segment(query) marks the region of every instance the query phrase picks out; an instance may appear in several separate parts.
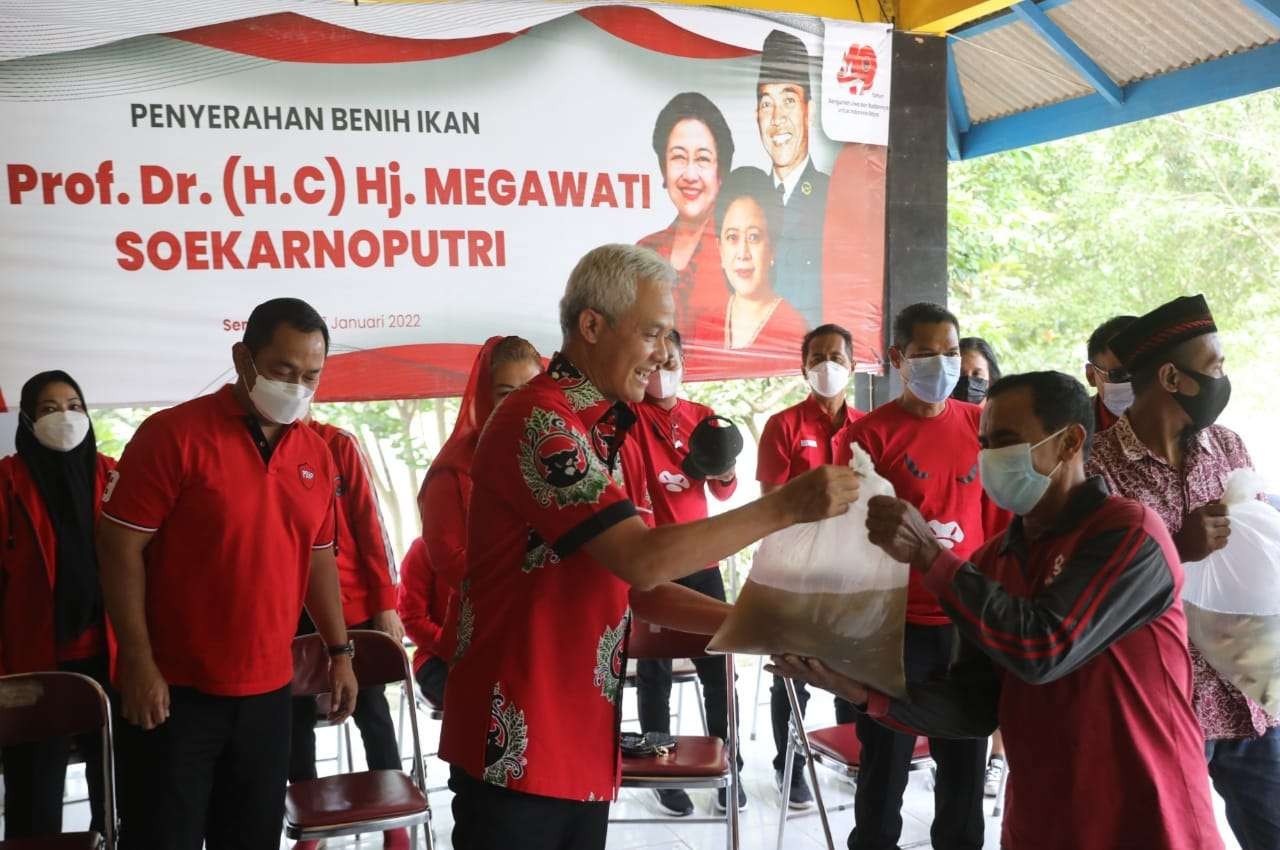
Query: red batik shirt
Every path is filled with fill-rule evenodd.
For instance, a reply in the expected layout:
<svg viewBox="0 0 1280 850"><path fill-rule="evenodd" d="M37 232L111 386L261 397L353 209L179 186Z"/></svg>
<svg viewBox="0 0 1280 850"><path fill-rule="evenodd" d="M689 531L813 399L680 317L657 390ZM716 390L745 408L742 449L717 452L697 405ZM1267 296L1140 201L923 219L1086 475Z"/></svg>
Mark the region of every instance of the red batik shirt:
<svg viewBox="0 0 1280 850"><path fill-rule="evenodd" d="M625 404L611 404L570 362L557 354L546 372L509 396L492 416L480 439L471 470L474 489L469 520L466 573L459 595L454 659L447 686L440 756L476 779L524 793L580 801L614 799L620 767L618 733L624 649L629 626L628 585L592 558L583 547L597 536L639 513L634 498L643 498L644 481L624 482L621 470L644 470L644 461L635 442L624 438L635 417Z"/></svg>
<svg viewBox="0 0 1280 850"><path fill-rule="evenodd" d="M1089 474L1102 476L1113 492L1144 503L1163 519L1171 535L1177 535L1190 512L1223 496L1228 473L1239 468L1252 468L1252 461L1239 435L1217 424L1199 432L1186 450L1181 472L1153 454L1137 437L1126 413L1111 428L1095 437L1087 467ZM1256 738L1280 723L1279 719L1269 717L1263 709L1215 672L1195 646L1190 646L1195 675L1194 705L1206 739Z"/></svg>
<svg viewBox="0 0 1280 850"><path fill-rule="evenodd" d="M967 559L985 541L985 498L978 472L980 407L948 398L944 412L932 418L921 418L910 413L895 399L848 426L837 440L835 464L847 464L851 457L849 443L856 442L868 452L878 473L892 484L896 496L912 504L919 510L942 546L961 559ZM909 580L907 622L919 625L947 625L950 621L935 597L924 585L918 573L912 572Z"/></svg>

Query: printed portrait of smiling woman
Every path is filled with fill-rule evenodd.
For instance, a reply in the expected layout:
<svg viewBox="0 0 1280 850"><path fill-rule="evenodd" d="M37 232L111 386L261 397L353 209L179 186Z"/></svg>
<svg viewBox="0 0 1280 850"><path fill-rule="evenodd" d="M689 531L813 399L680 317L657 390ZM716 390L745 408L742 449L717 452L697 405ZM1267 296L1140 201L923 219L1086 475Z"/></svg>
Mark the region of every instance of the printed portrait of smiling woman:
<svg viewBox="0 0 1280 850"><path fill-rule="evenodd" d="M667 227L640 240L638 244L651 249L670 262L678 274L673 291L676 307L676 327L687 337L696 336L696 328L705 315L720 315L728 295L721 276L714 217L718 194L732 164L735 142L721 111L704 95L692 91L676 95L659 113L654 126L652 144L667 193L676 211L676 219Z"/></svg>
<svg viewBox="0 0 1280 850"><path fill-rule="evenodd" d="M722 187L717 201L715 219L721 270L731 292L722 314L706 324L705 341L729 349L793 350L807 330L804 318L774 290L774 273L777 237L781 229L782 207L771 181L763 171L752 166L733 170Z"/></svg>

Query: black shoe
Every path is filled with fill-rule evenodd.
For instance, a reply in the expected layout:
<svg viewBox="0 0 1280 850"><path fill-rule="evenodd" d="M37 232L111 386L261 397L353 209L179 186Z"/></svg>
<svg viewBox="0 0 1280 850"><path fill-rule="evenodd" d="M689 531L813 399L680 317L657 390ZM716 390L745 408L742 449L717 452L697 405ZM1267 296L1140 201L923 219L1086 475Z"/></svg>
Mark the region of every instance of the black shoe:
<svg viewBox="0 0 1280 850"><path fill-rule="evenodd" d="M675 817L685 817L691 815L694 811L694 807L690 798L684 790L676 789L665 790L661 789L654 789L661 809Z"/></svg>
<svg viewBox="0 0 1280 850"><path fill-rule="evenodd" d="M717 812L722 813L726 812L727 788L718 788L715 806ZM748 804L747 797L743 788L739 785L737 794L739 811L746 811Z"/></svg>
<svg viewBox="0 0 1280 850"><path fill-rule="evenodd" d="M793 810L805 810L814 806L813 798L805 780L802 768L796 768L793 772L788 797L788 807ZM775 771L776 783L781 791L783 771Z"/></svg>

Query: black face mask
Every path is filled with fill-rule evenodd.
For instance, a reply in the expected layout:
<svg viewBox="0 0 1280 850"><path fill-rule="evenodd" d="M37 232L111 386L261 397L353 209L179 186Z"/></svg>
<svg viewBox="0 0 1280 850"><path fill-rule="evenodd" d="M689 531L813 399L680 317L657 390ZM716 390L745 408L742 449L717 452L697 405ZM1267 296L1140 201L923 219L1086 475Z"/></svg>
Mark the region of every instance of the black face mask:
<svg viewBox="0 0 1280 850"><path fill-rule="evenodd" d="M1227 376L1213 377L1177 365L1180 372L1195 380L1199 388L1198 395L1190 396L1175 392L1173 396L1190 418L1192 427L1196 432L1213 425L1227 406L1231 396L1231 383Z"/></svg>
<svg viewBox="0 0 1280 850"><path fill-rule="evenodd" d="M976 404L982 403L986 398L989 387L989 380L975 376L961 376L950 397L958 400Z"/></svg>

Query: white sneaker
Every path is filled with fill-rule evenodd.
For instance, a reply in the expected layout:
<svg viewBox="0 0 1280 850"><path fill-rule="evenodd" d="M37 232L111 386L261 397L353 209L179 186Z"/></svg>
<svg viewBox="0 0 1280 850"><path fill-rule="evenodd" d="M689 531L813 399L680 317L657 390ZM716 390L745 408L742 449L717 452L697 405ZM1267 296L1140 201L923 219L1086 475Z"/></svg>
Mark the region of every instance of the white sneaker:
<svg viewBox="0 0 1280 850"><path fill-rule="evenodd" d="M1004 758L996 756L989 760L985 773L984 788L984 796L992 798L996 797L1007 768Z"/></svg>

